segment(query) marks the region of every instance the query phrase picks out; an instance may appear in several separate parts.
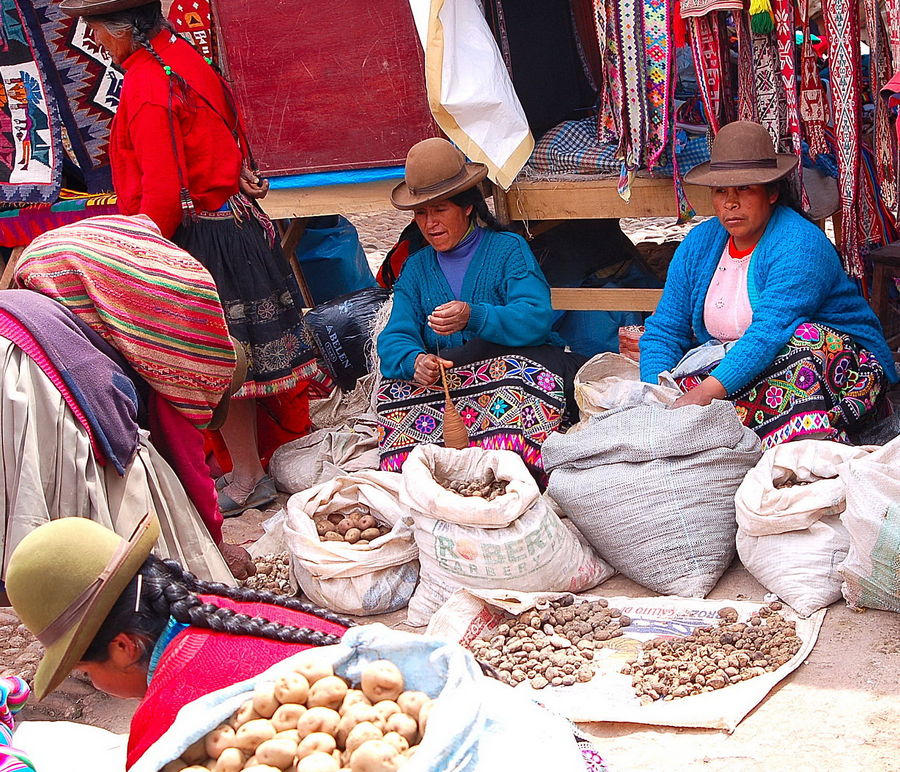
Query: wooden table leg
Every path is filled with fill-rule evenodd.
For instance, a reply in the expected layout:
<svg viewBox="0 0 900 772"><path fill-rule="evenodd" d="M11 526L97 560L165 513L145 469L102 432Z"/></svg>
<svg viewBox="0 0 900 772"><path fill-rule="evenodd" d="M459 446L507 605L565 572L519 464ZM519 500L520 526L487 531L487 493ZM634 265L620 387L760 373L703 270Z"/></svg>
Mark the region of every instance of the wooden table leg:
<svg viewBox="0 0 900 772"><path fill-rule="evenodd" d="M17 263L25 247L21 246L13 248L13 249L0 278L0 290L10 288Z"/></svg>
<svg viewBox="0 0 900 772"><path fill-rule="evenodd" d="M311 308L315 305L312 293L296 257L295 250L306 230L308 218L296 218L291 220L286 227L279 226L281 231L281 247L288 260L297 282L306 308Z"/></svg>

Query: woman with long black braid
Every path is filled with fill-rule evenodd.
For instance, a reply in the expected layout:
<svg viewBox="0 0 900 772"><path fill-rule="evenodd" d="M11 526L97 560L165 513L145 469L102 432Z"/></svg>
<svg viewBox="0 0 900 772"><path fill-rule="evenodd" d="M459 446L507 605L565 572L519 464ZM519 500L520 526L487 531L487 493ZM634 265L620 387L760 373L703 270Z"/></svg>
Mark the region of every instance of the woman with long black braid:
<svg viewBox="0 0 900 772"><path fill-rule="evenodd" d="M314 355L302 341L300 313L303 303L291 268L282 253L271 222L252 199L264 196L269 184L258 179L239 115L227 84L208 62L175 32L163 15L161 3L144 0L63 0L59 8L73 16L84 16L95 39L125 72L118 111L111 131L110 158L119 208L124 215L147 214L167 237L196 257L214 277L232 337L244 346L250 368L247 381L234 399L222 433L235 467L220 483L218 499L223 516L239 515L246 508L262 506L275 498L274 484L260 465L256 428L256 398L288 393L314 373Z"/></svg>
<svg viewBox="0 0 900 772"><path fill-rule="evenodd" d="M150 554L160 532L155 516L147 516L128 541L93 521L80 518L58 519L36 529L22 540L11 557L7 574L7 592L17 614L47 650L35 676L34 690L39 700L56 688L73 669L86 673L98 689L116 696L142 699L132 719L128 745L128 768L167 730L182 707L204 695L254 676L307 647L336 644L352 621L294 598L198 580L174 561L162 561Z"/></svg>

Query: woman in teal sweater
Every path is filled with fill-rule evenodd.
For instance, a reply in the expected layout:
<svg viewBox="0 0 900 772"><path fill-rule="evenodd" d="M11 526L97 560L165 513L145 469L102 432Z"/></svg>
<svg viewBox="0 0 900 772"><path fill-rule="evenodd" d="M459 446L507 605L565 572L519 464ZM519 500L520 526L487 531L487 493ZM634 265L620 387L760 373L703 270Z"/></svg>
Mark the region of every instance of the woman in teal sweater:
<svg viewBox="0 0 900 772"><path fill-rule="evenodd" d="M660 305L648 321L640 345L642 379L655 383L662 372L670 370L685 393L674 405L707 404L713 399L731 399L742 421L759 434L765 447L800 438L847 440L847 433L873 414L887 383L898 381L893 359L876 316L844 272L832 244L821 230L782 202L786 188L775 183L795 169L796 156L776 153L766 130L757 124L737 121L723 128L714 141L711 160L687 174L688 181L713 187L712 199L717 218L700 224L688 234L672 261Z"/></svg>
<svg viewBox="0 0 900 772"><path fill-rule="evenodd" d="M378 409L383 435L381 445L382 469L398 470L415 443L441 441L443 400L440 380L442 367L473 444L516 450L534 470L541 471L540 446L548 434L559 426L566 408L564 391L569 390L583 358L562 351L562 341L552 331L551 291L527 243L518 235L500 231L477 186L487 173L485 165L466 162L463 154L444 139L428 139L412 147L407 158L405 181L394 189L391 202L399 209L411 210L428 245L408 259L394 288L393 307L389 321L378 337L377 346L383 383L378 395Z"/></svg>

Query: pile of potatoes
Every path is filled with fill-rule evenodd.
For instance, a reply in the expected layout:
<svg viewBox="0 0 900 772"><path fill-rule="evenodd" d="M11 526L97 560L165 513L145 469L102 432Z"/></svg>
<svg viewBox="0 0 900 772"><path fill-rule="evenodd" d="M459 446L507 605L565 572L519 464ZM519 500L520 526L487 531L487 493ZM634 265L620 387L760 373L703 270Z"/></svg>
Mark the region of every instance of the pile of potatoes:
<svg viewBox="0 0 900 772"><path fill-rule="evenodd" d="M496 479L493 469L489 469L482 480L436 480L441 486L462 496L469 497L478 497L491 501L507 492L508 481Z"/></svg>
<svg viewBox="0 0 900 772"><path fill-rule="evenodd" d="M324 541L341 541L356 546L363 546L368 544L373 540L388 533L390 528L378 522L368 509L358 508L352 512L327 515L317 514L312 517L320 539Z"/></svg>
<svg viewBox="0 0 900 772"><path fill-rule="evenodd" d="M293 594L290 582L290 565L289 556L287 552L276 554L265 554L254 559L257 571L255 575L249 577L242 582L243 585L252 589L268 591L278 594Z"/></svg>
<svg viewBox="0 0 900 772"><path fill-rule="evenodd" d="M166 765L161 772L379 772L396 772L413 755L425 731L433 701L423 692L405 691L402 673L395 664L387 660L371 662L363 670L358 688L352 688L327 665L308 661L275 681L258 684L252 698L243 704L227 723L220 725L187 749L180 758Z"/></svg>

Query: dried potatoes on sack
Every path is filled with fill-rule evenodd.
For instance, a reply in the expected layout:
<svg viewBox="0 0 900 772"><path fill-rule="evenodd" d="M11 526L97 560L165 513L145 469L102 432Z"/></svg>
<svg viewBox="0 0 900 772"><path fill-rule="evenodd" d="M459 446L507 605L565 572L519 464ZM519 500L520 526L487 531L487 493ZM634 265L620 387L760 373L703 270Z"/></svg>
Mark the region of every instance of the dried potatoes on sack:
<svg viewBox="0 0 900 772"><path fill-rule="evenodd" d="M290 566L288 553L261 555L254 559L256 567L256 574L245 579L242 584L246 587L256 590L267 591L284 595L294 594L290 582Z"/></svg>
<svg viewBox="0 0 900 772"><path fill-rule="evenodd" d="M568 686L592 680L594 673L592 664L595 650L603 647L606 642L622 635L622 630L630 625L631 620L618 609L610 607L606 599L577 602L570 596L544 604L510 619L498 627L490 639L477 639L469 645L476 658L492 666L498 673L501 680L513 686L527 680L536 690L551 686Z"/></svg>
<svg viewBox="0 0 900 772"><path fill-rule="evenodd" d="M424 733L432 700L425 693L405 690L403 674L393 662L380 659L365 666L356 688L334 673L330 666L308 661L275 681L257 684L252 697L225 723L217 727L187 749L180 758L166 765L165 772L243 772L396 772L413 755Z"/></svg>
<svg viewBox="0 0 900 772"><path fill-rule="evenodd" d="M434 478L441 486L462 496L483 498L488 501L492 501L507 492L508 482L504 480L498 480L495 475L493 469L488 468L484 476L478 480L451 480Z"/></svg>
<svg viewBox="0 0 900 772"><path fill-rule="evenodd" d="M797 636L795 623L784 618L780 612L783 604L776 601L752 613L747 622L738 622L738 612L730 607L720 608L718 625L701 627L688 636L680 638L657 638L643 643L637 660L623 668L622 672L631 676L633 685L642 704L649 704L657 700L670 700L716 690L775 670L788 662L801 649L801 639Z"/></svg>

